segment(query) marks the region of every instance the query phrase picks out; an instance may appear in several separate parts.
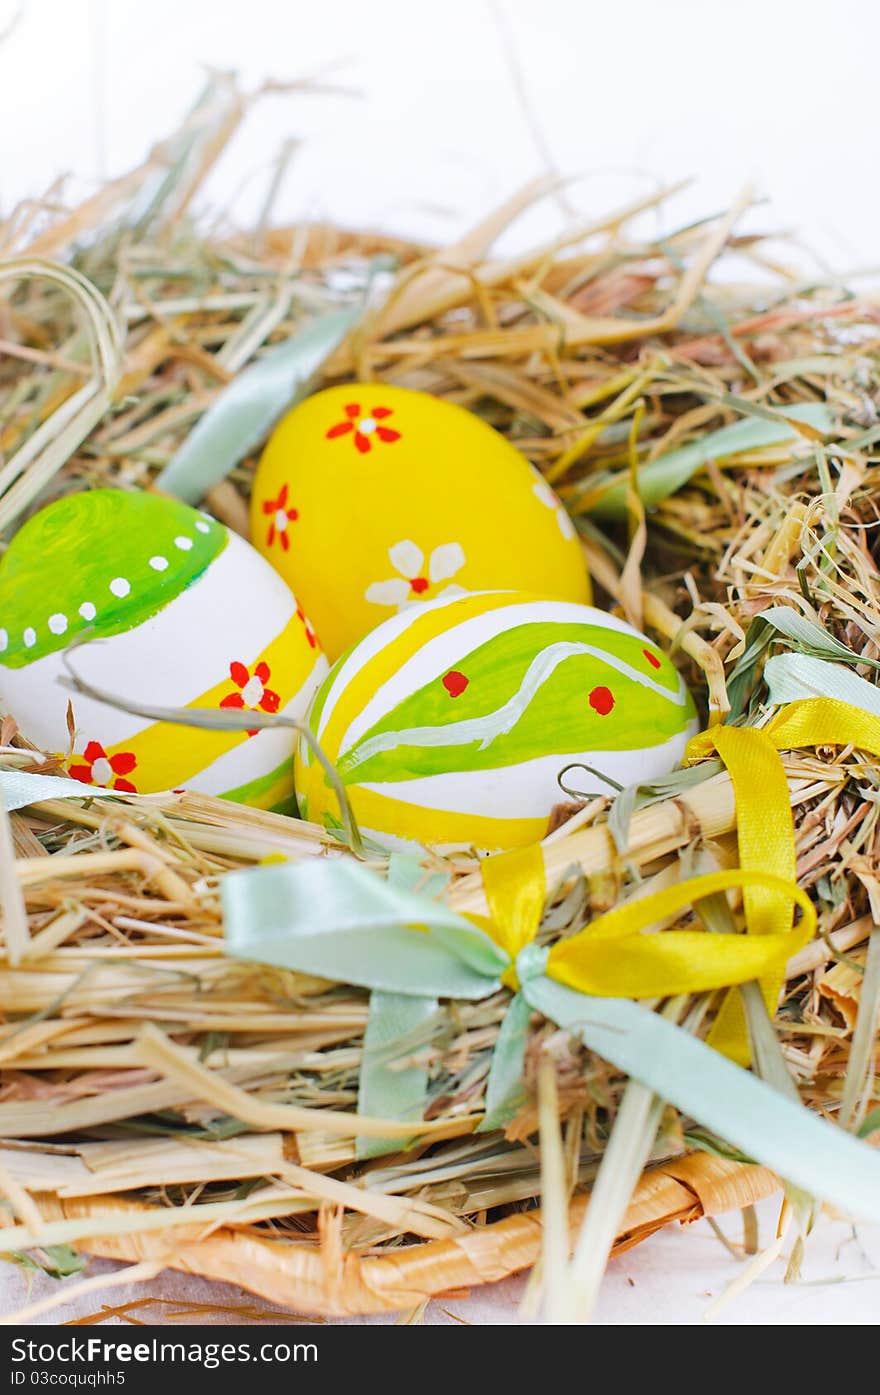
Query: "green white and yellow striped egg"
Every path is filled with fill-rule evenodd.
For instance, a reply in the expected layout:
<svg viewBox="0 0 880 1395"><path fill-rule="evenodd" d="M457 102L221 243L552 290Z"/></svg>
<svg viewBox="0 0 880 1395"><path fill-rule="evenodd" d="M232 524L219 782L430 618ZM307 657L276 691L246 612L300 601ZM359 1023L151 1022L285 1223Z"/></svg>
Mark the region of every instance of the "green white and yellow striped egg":
<svg viewBox="0 0 880 1395"><path fill-rule="evenodd" d="M70 775L88 785L145 793L185 787L265 808L293 808L293 730L275 728L255 732L209 731L146 719L62 687L65 648L80 638L72 662L78 674L93 687L152 707L225 709L302 716L328 668L312 630L287 585L250 545L216 520L174 500L149 493L102 489L69 495L40 511L16 534L0 566L0 707L15 717L24 735L41 749L62 755ZM76 733L71 751L66 711L72 703Z"/></svg>
<svg viewBox="0 0 880 1395"><path fill-rule="evenodd" d="M600 773L579 769L570 778L585 793L603 793L665 774L677 764L696 725L692 699L667 655L630 625L593 607L510 592L481 592L407 609L379 626L338 660L320 688L309 714L309 728L338 773L363 833L388 848L412 843L445 848L507 849L543 838L553 807L567 800L558 780L565 767L577 763ZM302 817L338 829L340 806L322 767L301 739L296 760L297 795Z"/></svg>

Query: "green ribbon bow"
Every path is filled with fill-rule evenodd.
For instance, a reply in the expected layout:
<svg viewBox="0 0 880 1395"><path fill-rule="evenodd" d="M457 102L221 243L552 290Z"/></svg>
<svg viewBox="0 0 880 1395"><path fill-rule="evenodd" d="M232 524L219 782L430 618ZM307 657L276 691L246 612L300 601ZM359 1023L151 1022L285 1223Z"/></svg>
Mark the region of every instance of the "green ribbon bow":
<svg viewBox="0 0 880 1395"><path fill-rule="evenodd" d="M880 1221L880 1157L873 1149L808 1111L650 1009L629 999L586 995L546 976L549 951L531 941L512 956L476 925L411 885L413 878L395 871L388 881L349 858L321 859L228 873L221 884L227 950L234 956L373 990L360 1088L361 1105L383 1106L383 1118L418 1121L424 1100L425 1072L389 1069L395 1042L404 1049L435 1011L438 998L481 1000L498 992L504 981L518 983L497 1040L487 1087L487 1113L482 1127L499 1127L518 1105L529 1016L536 1011L576 1036L585 1046L716 1135L795 1185L859 1217ZM399 1139L383 1149L400 1148Z"/></svg>
<svg viewBox="0 0 880 1395"><path fill-rule="evenodd" d="M446 879L428 876L413 859L392 858L387 881L348 857L318 859L228 873L221 884L227 951L237 957L372 989L360 1086L360 1112L396 1121L412 1120L416 1136L427 1093L427 1070L415 1064L396 1069L393 1061L410 1056L443 998L478 1001L499 992L503 981L520 985L508 1006L493 1052L483 1129L502 1127L517 1110L522 1097L524 1056L530 1016L535 1011L577 1036L587 1047L713 1133L801 1188L862 1219L880 1220L880 1157L875 1150L800 1106L658 1014L628 998L594 996L559 983L546 975L549 950L529 941L513 956L478 926L435 899ZM0 795L8 811L58 797L94 798L113 794L64 778L3 769L0 773ZM360 1140L360 1157L401 1147L400 1140Z"/></svg>

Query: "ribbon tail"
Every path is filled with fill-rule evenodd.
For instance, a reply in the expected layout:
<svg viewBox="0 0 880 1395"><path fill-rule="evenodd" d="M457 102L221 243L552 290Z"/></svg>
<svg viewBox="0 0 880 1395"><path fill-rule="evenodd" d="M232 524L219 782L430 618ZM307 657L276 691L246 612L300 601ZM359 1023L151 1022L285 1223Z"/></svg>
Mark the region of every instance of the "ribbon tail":
<svg viewBox="0 0 880 1395"><path fill-rule="evenodd" d="M484 1132L504 1128L517 1114L525 1098L524 1074L525 1056L531 1010L522 993L517 993L511 1001L497 1038L486 1090L486 1113L476 1132Z"/></svg>
<svg viewBox="0 0 880 1395"><path fill-rule="evenodd" d="M322 363L338 347L363 313L360 305L334 310L313 318L303 330L270 348L235 377L207 410L161 473L159 488L193 505L228 474L235 464L256 446L291 405L301 400Z"/></svg>
<svg viewBox="0 0 880 1395"><path fill-rule="evenodd" d="M741 1066L748 1067L752 1057L747 1020L739 987L727 991L707 1039L713 1048ZM773 977L765 976L758 983L771 1022L775 1016L780 994L784 980L784 968Z"/></svg>
<svg viewBox="0 0 880 1395"><path fill-rule="evenodd" d="M880 1153L793 1101L653 1011L626 999L590 998L541 976L523 984L523 996L532 1008L577 1035L587 1047L755 1161L760 1162L797 1187L827 1201L856 1218L880 1222Z"/></svg>
<svg viewBox="0 0 880 1395"><path fill-rule="evenodd" d="M117 792L103 787L90 786L67 777L46 775L7 769L0 771L0 791L6 810L11 812L39 802L63 798L74 798L85 799L118 797Z"/></svg>
<svg viewBox="0 0 880 1395"><path fill-rule="evenodd" d="M796 864L794 831L787 780L780 756L768 734L753 728L718 727L713 733L715 746L730 775L734 789L738 814L738 843L741 868L749 871L764 870L794 885ZM741 1065L748 1065L751 1058L746 1018L739 990L733 989L726 994L708 1039L710 1045ZM791 898L753 886L744 891L747 932L761 934L784 933L791 928L793 909ZM784 976L784 965L760 979L760 989L771 1020L775 1015Z"/></svg>
<svg viewBox="0 0 880 1395"><path fill-rule="evenodd" d="M358 1113L395 1122L423 1120L428 1094L428 1071L420 1065L400 1066L400 1060L421 1046L421 1031L438 1012L437 998L374 991L371 996L363 1047L358 1099ZM359 1137L356 1141L356 1156L360 1161L409 1147L410 1140L369 1137Z"/></svg>

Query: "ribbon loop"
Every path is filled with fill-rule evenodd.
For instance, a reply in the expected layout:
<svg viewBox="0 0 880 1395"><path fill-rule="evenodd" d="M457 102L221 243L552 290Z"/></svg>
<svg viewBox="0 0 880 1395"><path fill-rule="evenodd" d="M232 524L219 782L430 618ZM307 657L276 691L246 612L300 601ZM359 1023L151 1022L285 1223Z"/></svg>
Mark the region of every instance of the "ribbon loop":
<svg viewBox="0 0 880 1395"><path fill-rule="evenodd" d="M486 928L500 947L515 961L520 951L533 940L539 926L546 897L546 888L543 855L539 843L487 858L481 865L482 880L491 915L491 925Z"/></svg>
<svg viewBox="0 0 880 1395"><path fill-rule="evenodd" d="M880 757L880 722L874 715L836 699L818 698L796 701L781 709L765 728L719 726L699 734L688 745L685 759L691 764L716 750L729 771L736 798L738 842L741 868L748 870L764 869L794 885L795 871L794 828L787 782L779 751L807 746L850 745ZM726 997L708 1039L709 1044L741 1064L748 1065L750 1056L747 1027L739 995L733 992ZM759 935L779 933L791 922L791 896L755 890L745 898L748 931ZM783 964L761 978L761 988L769 1016L774 1017L784 974Z"/></svg>
<svg viewBox="0 0 880 1395"><path fill-rule="evenodd" d="M817 921L812 902L795 883L790 798L778 750L802 745L847 744L880 756L880 721L839 702L820 699L794 704L765 728L715 728L690 745L688 759L699 759L717 747L731 774L737 797L742 868L700 877L623 904L548 950L534 943L547 890L540 846L484 860L482 871L492 919L487 932L422 895L393 886L347 858L230 873L222 881L227 946L232 954L405 995L480 999L521 981L499 1034L487 1088L488 1126L501 1127L515 1113L524 1072L529 1013L534 1010L577 1035L593 1051L794 1184L863 1217L880 1220L880 1161L874 1151L793 1102L633 999L696 992L758 980L779 983L787 957L812 936ZM726 891L742 887L749 934L717 935L694 929L644 932L701 897ZM793 906L801 908L800 922L792 927Z"/></svg>
<svg viewBox="0 0 880 1395"><path fill-rule="evenodd" d="M228 873L220 883L227 951L237 956L389 993L479 1000L498 989L501 974L511 960L478 926L423 894L388 882L352 859L311 858L297 864L281 864Z"/></svg>

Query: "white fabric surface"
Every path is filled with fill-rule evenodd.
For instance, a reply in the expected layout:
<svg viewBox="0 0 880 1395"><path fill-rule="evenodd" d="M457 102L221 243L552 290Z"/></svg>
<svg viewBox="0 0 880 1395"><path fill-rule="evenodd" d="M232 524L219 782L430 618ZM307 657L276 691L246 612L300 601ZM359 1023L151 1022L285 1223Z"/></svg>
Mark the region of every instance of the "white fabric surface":
<svg viewBox="0 0 880 1395"><path fill-rule="evenodd" d="M854 1228L847 1223L823 1219L809 1238L801 1282L784 1285L784 1261L778 1261L712 1319L715 1323L727 1325L872 1325L880 1319L880 1226ZM596 1316L598 1325L694 1325L704 1321L709 1307L742 1272L743 1261L729 1254L704 1220L689 1227L670 1226L610 1265ZM59 1307L33 1322L57 1323L153 1297L163 1302L133 1309L132 1316L149 1323L249 1321L234 1310L255 1301L240 1289L169 1272L147 1284L125 1284ZM431 1324L505 1325L520 1322L519 1307L527 1286L527 1275L474 1291L470 1297L433 1300L427 1307L422 1321ZM56 1283L40 1275L28 1290L27 1276L11 1266L0 1267L0 1310L8 1321L25 1303L58 1291ZM770 1199L759 1206L761 1247L773 1242L779 1199ZM741 1241L741 1222L736 1214L721 1218L723 1231L733 1245ZM186 1308L195 1302L229 1308L225 1314L206 1314ZM110 1262L92 1261L86 1276L113 1271ZM352 1321L394 1324L394 1315ZM125 1318L108 1316L108 1323L119 1323ZM65 1280L69 1289L82 1279Z"/></svg>

